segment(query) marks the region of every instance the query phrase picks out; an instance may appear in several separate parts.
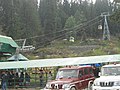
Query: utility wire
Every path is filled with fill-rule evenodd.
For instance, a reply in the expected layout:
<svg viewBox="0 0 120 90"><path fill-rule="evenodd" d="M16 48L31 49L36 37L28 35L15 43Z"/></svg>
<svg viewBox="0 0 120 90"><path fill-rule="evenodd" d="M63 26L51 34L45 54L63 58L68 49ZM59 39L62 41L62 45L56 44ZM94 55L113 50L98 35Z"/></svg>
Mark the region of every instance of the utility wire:
<svg viewBox="0 0 120 90"><path fill-rule="evenodd" d="M79 28L77 28L76 32L83 31L85 31L85 28L87 28L96 24L97 23L101 22L103 19L102 19L94 23L92 23L92 24L85 27ZM68 31L66 34L69 33ZM84 28L84 29L83 30L83 28Z"/></svg>
<svg viewBox="0 0 120 90"><path fill-rule="evenodd" d="M42 43L42 46L39 47L36 47L36 49L48 45L51 42L55 40L62 39L65 34L69 33L70 30L64 34L60 35L54 38L51 41L48 41L44 44L41 42ZM89 23L86 23L86 25L80 27L78 27L75 29L76 31L76 33L80 31L85 31L82 28L86 28L94 25L94 24L101 22L103 19L100 20L96 22L95 22L90 25ZM15 41L25 40L25 39L20 39ZM35 37L41 37L41 36L35 36ZM41 35L44 36L44 35ZM93 20L92 20L93 21ZM89 25L88 25L89 24ZM87 26L86 25L87 25ZM27 38L26 39L27 39Z"/></svg>
<svg viewBox="0 0 120 90"><path fill-rule="evenodd" d="M64 35L63 33L62 35L60 35L54 38L50 41L40 47L47 45L51 42L55 40L62 39ZM85 27L83 28L85 28L95 25L95 24L100 22L104 19L102 19L98 21L93 23L92 24ZM85 31L83 29L79 28L78 27L79 30L77 32L80 30L83 31ZM69 33L68 31L66 34ZM39 48L38 46L37 48Z"/></svg>
<svg viewBox="0 0 120 90"><path fill-rule="evenodd" d="M90 23L90 21L87 22L87 23L85 23L79 27L73 29L76 31L76 33L80 31L84 31L86 27L87 28L87 27L93 26L95 24L101 22L103 19L102 19L96 22ZM69 28L69 31L67 30L68 32L65 33L65 34L62 34L58 36L53 38L53 37L51 41L49 41L44 44L41 42L42 46L39 47L36 47L36 49L40 48L41 47L45 46L45 45L48 45L51 42L55 40L62 39L65 34L68 34L70 30ZM41 37L46 35L41 35L41 36L34 36L34 37L26 38L26 39L32 39L37 37ZM25 39L20 39L15 41L21 41L21 40L25 40ZM94 21L95 19L94 20L91 20L91 21ZM62 30L62 31L65 31L65 30ZM47 35L50 35L50 34L47 34ZM59 32L61 32L60 30ZM90 23L90 24L89 23ZM84 28L84 29L83 28Z"/></svg>
<svg viewBox="0 0 120 90"><path fill-rule="evenodd" d="M14 40L17 41L21 41L27 39L25 40L30 39L41 37L43 37L49 35L56 34L54 33L59 33L65 31L69 31L74 29L83 27L83 26L88 24L92 22L102 16L99 16L101 15L98 16L95 18L89 21L82 24L77 25L72 28L69 28L63 29L59 31L46 34L38 36L30 37L29 38Z"/></svg>

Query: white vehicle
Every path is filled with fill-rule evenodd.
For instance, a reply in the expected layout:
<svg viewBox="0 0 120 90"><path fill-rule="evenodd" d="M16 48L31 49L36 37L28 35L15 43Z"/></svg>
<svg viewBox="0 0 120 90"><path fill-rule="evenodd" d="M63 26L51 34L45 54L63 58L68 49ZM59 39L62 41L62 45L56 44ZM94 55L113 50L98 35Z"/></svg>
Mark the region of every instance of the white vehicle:
<svg viewBox="0 0 120 90"><path fill-rule="evenodd" d="M92 89L95 90L120 90L120 64L115 64L117 65L111 64L113 65L106 65L101 68L101 73L100 77L94 80L93 87Z"/></svg>
<svg viewBox="0 0 120 90"><path fill-rule="evenodd" d="M28 46L23 46L20 50L25 52L28 51L32 51L36 48L34 46L30 45Z"/></svg>

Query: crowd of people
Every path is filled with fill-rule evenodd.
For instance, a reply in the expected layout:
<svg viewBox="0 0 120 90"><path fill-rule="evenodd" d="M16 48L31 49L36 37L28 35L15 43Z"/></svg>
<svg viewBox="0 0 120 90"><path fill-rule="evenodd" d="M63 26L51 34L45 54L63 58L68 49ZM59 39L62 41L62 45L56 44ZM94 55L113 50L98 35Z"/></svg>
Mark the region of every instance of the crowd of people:
<svg viewBox="0 0 120 90"><path fill-rule="evenodd" d="M0 76L1 80L1 86L2 90L6 90L7 87L16 87L14 88L21 87L19 88L30 86L31 78L33 77L29 77L31 76L26 72L19 72L13 71L9 70L11 71L2 71ZM40 87L44 87L45 82L46 84L46 79L48 83L49 82L52 80L53 76L51 71L47 71L47 72L43 70L40 70L39 77L38 76L40 83ZM47 78L46 76L47 74Z"/></svg>
<svg viewBox="0 0 120 90"><path fill-rule="evenodd" d="M1 76L1 84L2 90L6 90L6 87L9 87L7 86L12 87L19 87L26 86L30 84L30 77L28 73L27 72L23 73L25 72L21 72L7 71L2 71Z"/></svg>

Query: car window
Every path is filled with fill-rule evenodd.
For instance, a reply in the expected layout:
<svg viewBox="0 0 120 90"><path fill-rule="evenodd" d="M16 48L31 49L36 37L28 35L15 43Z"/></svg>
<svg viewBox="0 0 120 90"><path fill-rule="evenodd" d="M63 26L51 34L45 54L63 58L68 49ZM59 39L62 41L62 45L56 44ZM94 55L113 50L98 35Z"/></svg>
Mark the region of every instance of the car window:
<svg viewBox="0 0 120 90"><path fill-rule="evenodd" d="M74 78L78 77L78 70L72 69L67 69L65 70L59 70L57 74L56 79L61 78Z"/></svg>
<svg viewBox="0 0 120 90"><path fill-rule="evenodd" d="M93 74L93 70L94 69L90 68L89 69L90 74Z"/></svg>
<svg viewBox="0 0 120 90"><path fill-rule="evenodd" d="M84 68L84 72L85 76L87 74L89 74L88 68Z"/></svg>
<svg viewBox="0 0 120 90"><path fill-rule="evenodd" d="M83 71L81 70L79 70L79 77L82 77L83 75Z"/></svg>

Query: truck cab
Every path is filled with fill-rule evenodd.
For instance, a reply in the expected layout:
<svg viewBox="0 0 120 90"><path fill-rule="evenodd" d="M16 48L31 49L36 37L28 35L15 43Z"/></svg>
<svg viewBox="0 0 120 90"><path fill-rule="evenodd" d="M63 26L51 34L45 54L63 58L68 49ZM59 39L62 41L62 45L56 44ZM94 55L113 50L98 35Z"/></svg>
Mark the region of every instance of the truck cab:
<svg viewBox="0 0 120 90"><path fill-rule="evenodd" d="M100 77L94 80L93 86L93 90L120 90L120 64L114 64L110 65L106 65L101 68L101 72Z"/></svg>
<svg viewBox="0 0 120 90"><path fill-rule="evenodd" d="M94 79L93 68L90 66L72 66L74 67L70 67L60 68L57 73L56 78L56 79L47 83L45 88L43 89L46 90L80 90L88 87L89 86L88 84L93 82L95 78Z"/></svg>

